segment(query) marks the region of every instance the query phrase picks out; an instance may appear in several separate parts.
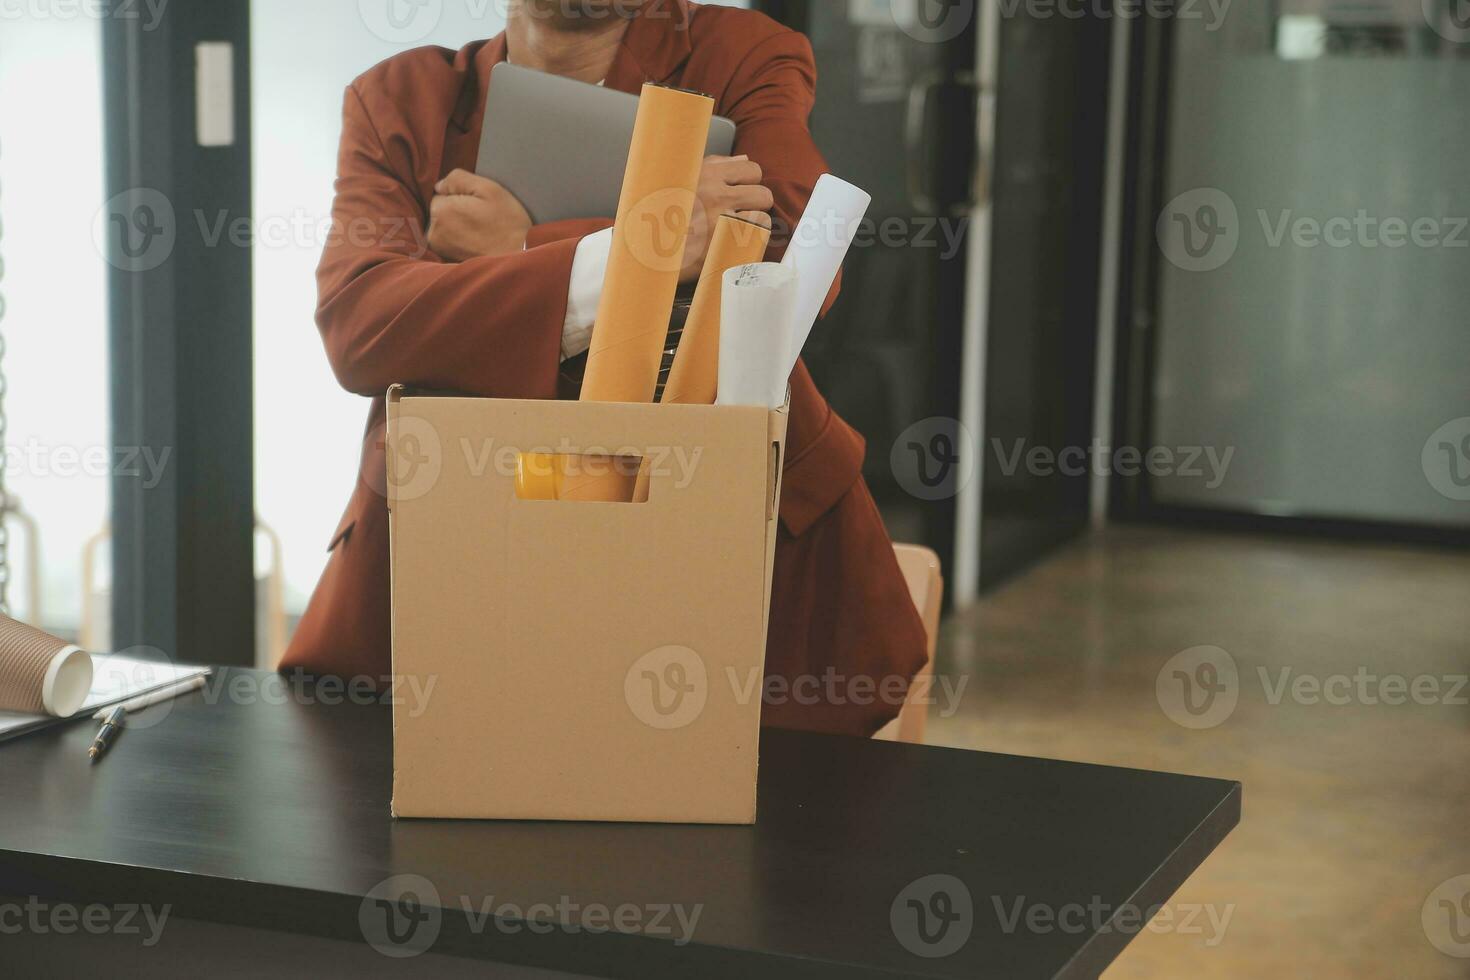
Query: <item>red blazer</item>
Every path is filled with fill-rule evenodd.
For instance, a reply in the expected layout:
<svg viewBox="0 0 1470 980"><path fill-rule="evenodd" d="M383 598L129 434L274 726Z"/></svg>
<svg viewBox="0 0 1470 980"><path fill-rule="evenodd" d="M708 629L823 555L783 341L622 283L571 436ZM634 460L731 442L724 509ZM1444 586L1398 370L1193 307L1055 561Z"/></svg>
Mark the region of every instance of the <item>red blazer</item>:
<svg viewBox="0 0 1470 980"><path fill-rule="evenodd" d="M395 56L359 77L346 92L332 235L320 263L317 320L334 374L347 390L372 398L357 487L330 544L330 560L282 663L281 670L385 680L391 672L389 550L383 442L386 389L395 382L509 399L575 398L575 388L560 374L560 347L572 261L579 237L611 223L608 218L537 226L524 253L448 263L424 244L434 185L452 169L475 169L490 69L506 57L503 35L456 52L426 47ZM926 639L876 507L861 477L864 441L828 407L803 364L795 372L768 649L765 724L868 736L899 712L897 697L872 698L873 687L911 678L926 660ZM756 12L672 0L654 0L632 21L605 84L634 93L648 80L713 93L718 111L740 127L735 151L760 163L776 200L777 223L795 226L817 178L828 170L807 129L817 78L807 39Z"/></svg>

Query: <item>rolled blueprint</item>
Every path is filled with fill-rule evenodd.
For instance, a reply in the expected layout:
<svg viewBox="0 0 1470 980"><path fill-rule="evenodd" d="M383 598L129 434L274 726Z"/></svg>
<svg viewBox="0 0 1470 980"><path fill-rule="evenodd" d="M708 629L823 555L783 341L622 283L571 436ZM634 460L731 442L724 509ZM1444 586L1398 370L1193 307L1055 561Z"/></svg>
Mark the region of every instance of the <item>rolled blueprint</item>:
<svg viewBox="0 0 1470 980"><path fill-rule="evenodd" d="M757 263L730 270L724 276L718 404L724 406L756 406L775 410L784 404L790 376L790 326L799 294L797 273L784 265L772 263Z"/></svg>
<svg viewBox="0 0 1470 980"><path fill-rule="evenodd" d="M93 674L93 662L89 655L75 646L0 614L0 710L69 718L80 710L90 691Z"/></svg>
<svg viewBox="0 0 1470 980"><path fill-rule="evenodd" d="M680 274L714 103L705 95L649 83L642 90L581 396L584 401L649 403L653 401L663 349ZM635 481L603 464L587 470L574 458L565 458L561 499L592 501L631 501Z"/></svg>
<svg viewBox="0 0 1470 980"><path fill-rule="evenodd" d="M782 264L798 274L798 295L791 336L789 374L795 367L823 307L872 200L867 192L828 173L817 181L805 212L795 232Z"/></svg>
<svg viewBox="0 0 1470 980"><path fill-rule="evenodd" d="M722 215L718 220L662 401L666 404L715 404L719 372L721 317L725 273L732 268L761 262L771 237L770 229L731 215Z"/></svg>

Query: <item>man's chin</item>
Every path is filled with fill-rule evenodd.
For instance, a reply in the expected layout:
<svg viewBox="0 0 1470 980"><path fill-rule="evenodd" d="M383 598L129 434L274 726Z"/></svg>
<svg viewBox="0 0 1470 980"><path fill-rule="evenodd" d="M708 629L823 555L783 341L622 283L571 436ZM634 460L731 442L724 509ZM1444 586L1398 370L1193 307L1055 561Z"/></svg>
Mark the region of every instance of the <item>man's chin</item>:
<svg viewBox="0 0 1470 980"><path fill-rule="evenodd" d="M633 17L644 4L645 0L523 0L526 15L553 23L565 30L594 29L607 26L610 22Z"/></svg>

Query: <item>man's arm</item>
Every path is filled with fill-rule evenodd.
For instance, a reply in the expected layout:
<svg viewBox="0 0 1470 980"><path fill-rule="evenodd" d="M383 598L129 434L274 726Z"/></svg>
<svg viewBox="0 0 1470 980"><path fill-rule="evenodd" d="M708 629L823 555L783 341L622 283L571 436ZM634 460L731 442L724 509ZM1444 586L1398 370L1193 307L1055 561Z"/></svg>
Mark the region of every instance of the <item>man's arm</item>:
<svg viewBox="0 0 1470 980"><path fill-rule="evenodd" d="M317 320L333 371L345 389L365 395L378 395L397 382L499 397L552 397L556 390L569 281L578 241L569 238L505 255L484 256L448 264L428 247L425 207L414 188L399 174L411 172L401 144L385 148L355 88L347 89L331 236L318 270L319 298Z"/></svg>
<svg viewBox="0 0 1470 980"><path fill-rule="evenodd" d="M774 194L774 231L770 259L780 260L807 205L818 178L830 170L812 137L807 123L815 101L817 73L810 43L802 33L784 30L760 43L746 55L736 70L725 97L727 113L738 126L735 153L745 154L762 167L762 183ZM840 281L833 286L827 307L835 300Z"/></svg>
<svg viewBox="0 0 1470 980"><path fill-rule="evenodd" d="M816 67L809 41L799 33L784 30L757 45L740 63L726 92L726 110L738 125L737 150L762 165L764 183L774 193L776 229L769 258L780 259L807 205L818 177L830 170L808 130L808 119L815 101ZM864 440L832 411L816 387L804 363L799 361L791 379L792 396L781 510L783 529L794 537L802 537L832 511L860 481L865 449ZM841 281L839 275L828 298L824 314L835 301Z"/></svg>

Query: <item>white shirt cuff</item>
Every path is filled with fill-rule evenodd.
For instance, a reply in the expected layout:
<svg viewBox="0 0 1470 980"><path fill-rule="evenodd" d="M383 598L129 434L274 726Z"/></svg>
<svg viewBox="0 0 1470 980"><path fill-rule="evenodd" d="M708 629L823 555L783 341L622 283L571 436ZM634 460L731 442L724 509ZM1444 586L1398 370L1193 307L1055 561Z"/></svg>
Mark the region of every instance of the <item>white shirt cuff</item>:
<svg viewBox="0 0 1470 980"><path fill-rule="evenodd" d="M564 324L561 356L564 361L586 352L590 347L595 319L602 291L614 232L609 228L581 238L576 251L570 277L566 318Z"/></svg>

